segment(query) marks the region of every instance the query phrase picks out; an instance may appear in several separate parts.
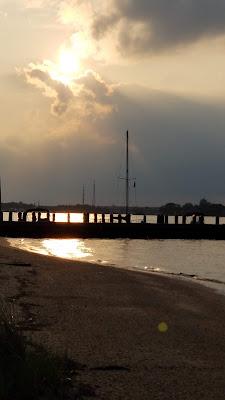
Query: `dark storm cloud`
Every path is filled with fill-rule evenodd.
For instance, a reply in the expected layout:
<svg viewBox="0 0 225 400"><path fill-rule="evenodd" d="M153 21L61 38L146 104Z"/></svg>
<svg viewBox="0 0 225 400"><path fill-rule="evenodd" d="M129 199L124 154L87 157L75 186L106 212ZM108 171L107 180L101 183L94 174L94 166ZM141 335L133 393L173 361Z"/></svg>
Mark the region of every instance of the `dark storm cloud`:
<svg viewBox="0 0 225 400"><path fill-rule="evenodd" d="M225 33L225 0L126 0L113 0L113 11L105 15L97 15L93 25L93 33L96 38L101 38L109 30L116 25L118 25L118 45L121 52L132 55L137 53L149 53L164 50L171 47L192 43L202 38L218 36Z"/></svg>
<svg viewBox="0 0 225 400"><path fill-rule="evenodd" d="M11 198L35 200L42 194L41 200L47 203L60 203L69 204L81 201L82 185L86 184L87 194L87 201L91 202L92 181L95 177L98 204L124 203L124 182L118 181L117 176L124 176L125 166L125 132L129 128L131 145L130 158L131 176L137 178L137 204L161 204L168 201L183 202L189 201L198 202L203 196L209 200L224 202L225 196L224 182L225 159L225 128L224 105L203 104L177 96L136 88L114 92L112 100L117 106L117 110L103 117L96 116L95 120L84 120L78 131L72 130L61 137L50 137L37 147L30 149L22 163L20 153L8 157L8 192ZM17 171L16 180L14 176L9 176L12 168ZM131 187L131 201L134 206L134 194ZM11 151L9 146L5 151L5 155ZM6 171L7 161L3 167ZM19 192L21 197L17 197Z"/></svg>
<svg viewBox="0 0 225 400"><path fill-rule="evenodd" d="M158 204L168 201L184 202L189 201L197 201L204 196L215 201L219 200L223 202L225 197L225 192L221 184L223 177L223 171L225 167L225 155L224 151L225 141L224 130L225 132L224 105L202 104L186 98L153 91L140 91L139 98L132 97L128 94L121 102L121 112L118 126L130 127L130 139L138 149L138 153L133 155L134 175L137 179L138 196L143 205L148 198L148 203ZM133 89L137 94L137 89Z"/></svg>
<svg viewBox="0 0 225 400"><path fill-rule="evenodd" d="M46 95L42 96L34 83L24 95L16 99L14 95L11 100L15 111L22 98L24 103L20 104L19 111L25 109L31 120L25 120L25 125L15 129L18 137L0 137L0 166L7 184L7 200L42 201L46 203L60 203L69 204L81 201L82 185L87 184L87 200L91 202L92 181L95 177L96 183L98 204L110 204L124 201L124 182L116 178L125 174L125 132L129 128L131 148L130 155L131 176L137 178L137 204L160 204L169 201L181 202L198 201L205 196L208 200L225 202L224 174L225 166L225 121L224 114L225 102L208 104L183 97L145 89L137 86L119 86L112 92L102 80L93 74L89 74L78 82L82 88L79 98L81 104L85 103L85 113L74 112L73 102L78 103L75 98L70 99L67 111L59 117L49 118L47 99ZM45 84L41 88L53 88L54 82L42 71L33 69L32 79ZM102 112L103 104L110 105L111 112L107 113ZM4 115L4 98L0 115L2 121ZM32 109L41 107L32 119ZM93 106L96 102L101 105L100 111ZM131 190L131 200L134 204L134 194ZM116 197L118 184L120 197ZM12 115L12 104L8 115Z"/></svg>

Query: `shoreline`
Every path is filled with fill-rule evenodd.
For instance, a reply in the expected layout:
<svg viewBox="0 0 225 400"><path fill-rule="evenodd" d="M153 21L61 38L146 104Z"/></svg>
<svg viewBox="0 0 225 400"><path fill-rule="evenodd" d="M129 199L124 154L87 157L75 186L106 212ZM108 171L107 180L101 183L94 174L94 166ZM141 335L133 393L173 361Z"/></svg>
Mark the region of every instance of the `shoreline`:
<svg viewBox="0 0 225 400"><path fill-rule="evenodd" d="M147 274L94 264L40 255L13 248L1 238L0 243L0 264L1 296L16 309L21 329L38 342L44 344L62 355L67 351L69 356L80 365L79 374L80 381L89 384L96 393L96 398L103 400L132 399L182 399L224 399L225 362L224 357L225 304L223 296L199 283L155 274ZM164 332L160 332L162 321L169 328Z"/></svg>
<svg viewBox="0 0 225 400"><path fill-rule="evenodd" d="M143 268L145 267L139 268L132 266L122 266L118 263L108 261L94 260L90 260L85 258L73 257L66 257L55 255L50 252L48 253L40 252L37 250L31 250L18 246L11 244L10 240L13 240L13 238L2 239L7 242L4 244L19 250L49 257L55 257L61 259L70 260L76 262L87 263L91 265L111 268L122 269L126 271L140 272L146 274L153 274L161 276L165 276L176 279L181 279L185 281L189 281L193 283L193 284L197 283L213 290L220 294L225 295L225 281L221 280L221 279L205 277L197 274L185 272L176 272L169 270L157 269L149 267ZM0 238L0 244L1 242L1 238Z"/></svg>

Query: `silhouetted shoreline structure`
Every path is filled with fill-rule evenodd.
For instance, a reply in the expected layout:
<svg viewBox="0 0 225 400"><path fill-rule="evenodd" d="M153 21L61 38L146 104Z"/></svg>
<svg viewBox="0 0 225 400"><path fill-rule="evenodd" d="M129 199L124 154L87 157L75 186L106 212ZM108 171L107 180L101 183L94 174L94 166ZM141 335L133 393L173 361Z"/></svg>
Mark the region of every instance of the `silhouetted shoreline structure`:
<svg viewBox="0 0 225 400"><path fill-rule="evenodd" d="M143 219L138 223L131 220L131 214L126 215L118 214L116 215L112 213L106 217L105 213L99 214L95 213L90 221L90 213L83 213L83 222L79 223L75 222L71 222L70 213L67 213L67 222L56 222L56 215L48 210L39 208L28 210L23 212L18 211L16 220L13 220L13 213L10 211L8 215L8 220L3 220L3 211L0 212L0 236L9 237L51 238L109 238L113 239L118 238L145 239L210 239L225 240L225 224L220 224L220 218L216 216L212 224L204 224L204 214L193 214L191 223L187 224L187 220L186 216L180 217L174 215L172 223L169 215L158 214L156 223L151 223L147 222L147 216L143 214Z"/></svg>
<svg viewBox="0 0 225 400"><path fill-rule="evenodd" d="M173 216L177 215L182 216L191 216L200 213L206 216L214 216L225 217L225 205L221 204L217 204L211 203L204 199L203 199L197 204L188 203L181 205L174 203L168 203L162 206L129 206L129 212L133 215L157 215L161 214L166 216ZM101 213L110 214L110 213L117 214L125 214L125 206L109 205L99 205L94 207L90 204L60 205L45 205L47 204L41 206L41 208L47 209L51 212L60 212L81 213L85 212L101 214ZM35 208L34 204L29 204L21 202L9 202L7 203L2 203L2 211L8 212L11 211L15 212L20 211L24 212L30 209Z"/></svg>

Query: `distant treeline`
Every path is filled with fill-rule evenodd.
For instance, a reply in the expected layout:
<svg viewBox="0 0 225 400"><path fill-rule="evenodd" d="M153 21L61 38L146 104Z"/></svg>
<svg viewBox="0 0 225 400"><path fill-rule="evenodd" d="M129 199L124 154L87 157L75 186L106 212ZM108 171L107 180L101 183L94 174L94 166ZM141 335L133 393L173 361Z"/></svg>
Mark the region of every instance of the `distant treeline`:
<svg viewBox="0 0 225 400"><path fill-rule="evenodd" d="M225 216L225 206L221 204L216 204L208 202L206 199L202 199L198 205L195 205L191 203L187 203L183 205L181 205L174 203L169 203L160 207L130 207L130 214L151 215L156 215L160 214L169 215L185 215L202 214L210 216ZM2 211L25 211L31 209L40 208L47 209L52 212L78 212L103 213L107 214L112 213L121 213L121 214L125 213L125 207L112 205L113 206L92 206L87 204L83 205L79 204L75 205L61 205L53 206L45 205L37 206L33 204L28 204L21 202L12 202L8 203L2 203Z"/></svg>

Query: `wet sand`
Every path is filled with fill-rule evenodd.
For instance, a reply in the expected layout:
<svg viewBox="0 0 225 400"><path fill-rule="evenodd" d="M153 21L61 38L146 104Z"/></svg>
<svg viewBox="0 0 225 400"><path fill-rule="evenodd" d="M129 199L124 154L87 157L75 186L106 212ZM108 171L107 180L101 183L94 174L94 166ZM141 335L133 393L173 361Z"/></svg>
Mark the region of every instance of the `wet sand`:
<svg viewBox="0 0 225 400"><path fill-rule="evenodd" d="M225 298L208 288L188 281L151 274L151 275L56 258L43 256L10 248L2 239L0 245L0 295L15 309L18 321L23 330L36 341L62 354L66 352L75 361L79 363L78 378L81 382L89 384L96 393L96 398L101 400L160 399L208 399L225 399ZM168 325L167 332L160 332L159 325L162 321Z"/></svg>

